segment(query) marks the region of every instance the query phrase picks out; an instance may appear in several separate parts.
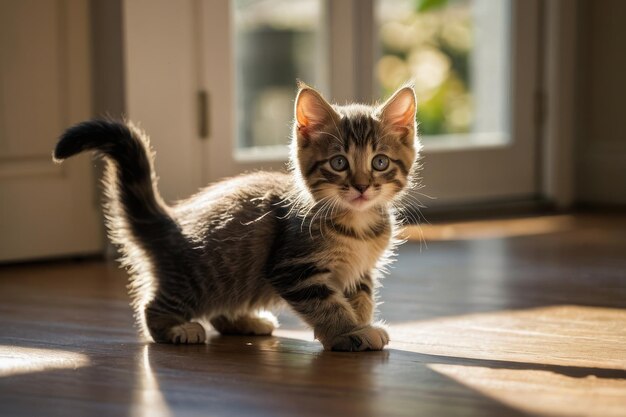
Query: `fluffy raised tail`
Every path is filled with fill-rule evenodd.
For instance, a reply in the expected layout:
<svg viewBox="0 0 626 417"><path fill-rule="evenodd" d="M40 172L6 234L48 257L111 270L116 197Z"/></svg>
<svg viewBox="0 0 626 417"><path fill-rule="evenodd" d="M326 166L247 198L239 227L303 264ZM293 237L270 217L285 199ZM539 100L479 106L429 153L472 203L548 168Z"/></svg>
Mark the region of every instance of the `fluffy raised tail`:
<svg viewBox="0 0 626 417"><path fill-rule="evenodd" d="M104 179L105 189L108 199L107 212L111 234L116 235L120 224L112 224L124 219L125 225L140 242L148 241L165 233L172 233L171 227L178 229L156 189L155 176L152 167L152 155L146 135L133 125L103 120L96 120L81 123L70 128L61 137L54 151L54 160L58 162L84 151L93 150L105 156L107 163L107 171ZM116 241L123 236L112 236Z"/></svg>
<svg viewBox="0 0 626 417"><path fill-rule="evenodd" d="M95 151L104 157L106 164L104 182L106 198L105 215L110 238L118 245L123 255L122 262L132 274L130 288L134 306L140 323L145 324L145 310L158 293L162 292L172 280L166 277L189 277L197 274L193 267L196 263L195 252L190 242L183 233L180 226L170 213L170 209L162 200L156 188L156 177L153 170L153 157L147 136L134 125L105 120L97 120L81 123L70 128L62 135L53 153L54 160L58 162L84 151ZM166 340L170 336L154 329L148 321L149 331L156 341ZM172 311L171 317L187 316L177 311Z"/></svg>

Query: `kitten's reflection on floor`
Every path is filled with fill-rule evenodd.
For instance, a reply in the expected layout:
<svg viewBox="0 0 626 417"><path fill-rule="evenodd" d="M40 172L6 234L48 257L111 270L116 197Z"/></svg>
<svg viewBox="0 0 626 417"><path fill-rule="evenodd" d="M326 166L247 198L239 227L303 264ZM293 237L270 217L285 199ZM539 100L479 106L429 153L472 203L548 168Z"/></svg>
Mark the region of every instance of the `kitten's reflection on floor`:
<svg viewBox="0 0 626 417"><path fill-rule="evenodd" d="M132 415L147 416L169 416L174 405L177 411L198 411L209 404L213 413L237 407L237 415L257 412L262 409L266 415L293 415L312 414L322 415L330 403L346 401L352 411L357 410L360 416L374 415L376 385L375 380L376 368L388 360L389 351L370 352L353 355L344 353L323 351L318 342L281 337L211 336L205 345L178 345L146 344L141 351L142 358L138 362L138 381ZM322 401L306 394L315 390L323 380L325 386L324 395L330 402ZM347 382L350 386L350 395L342 388Z"/></svg>
<svg viewBox="0 0 626 417"><path fill-rule="evenodd" d="M150 348L153 344L144 345L139 354L142 358L137 358L136 363L138 364L137 379L137 388L136 386L130 414L133 416L167 417L171 415L170 409L159 386L157 378L150 362Z"/></svg>

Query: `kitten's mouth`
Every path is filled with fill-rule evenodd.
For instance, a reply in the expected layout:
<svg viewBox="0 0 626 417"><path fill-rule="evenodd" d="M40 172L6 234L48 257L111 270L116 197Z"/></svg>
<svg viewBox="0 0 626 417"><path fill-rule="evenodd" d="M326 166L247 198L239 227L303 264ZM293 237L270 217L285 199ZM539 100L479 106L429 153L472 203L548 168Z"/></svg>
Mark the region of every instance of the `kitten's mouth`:
<svg viewBox="0 0 626 417"><path fill-rule="evenodd" d="M361 208L366 205L372 200L371 198L364 195L360 195L356 197L349 200L350 204L356 207L357 208Z"/></svg>

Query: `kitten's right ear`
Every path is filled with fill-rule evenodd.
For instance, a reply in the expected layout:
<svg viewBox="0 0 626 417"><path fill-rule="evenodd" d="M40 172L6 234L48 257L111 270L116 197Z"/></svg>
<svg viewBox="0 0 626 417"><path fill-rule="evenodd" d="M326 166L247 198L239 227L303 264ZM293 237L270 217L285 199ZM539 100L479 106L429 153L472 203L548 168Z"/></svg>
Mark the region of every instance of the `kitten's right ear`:
<svg viewBox="0 0 626 417"><path fill-rule="evenodd" d="M334 121L336 123L340 116L334 111L329 103L315 90L300 81L299 85L300 89L296 98L295 111L296 127L298 135L308 139L317 131Z"/></svg>
<svg viewBox="0 0 626 417"><path fill-rule="evenodd" d="M412 129L415 127L416 107L416 99L414 90L412 86L408 85L401 88L392 95L379 109L380 117L383 123L393 130L403 131L407 129Z"/></svg>

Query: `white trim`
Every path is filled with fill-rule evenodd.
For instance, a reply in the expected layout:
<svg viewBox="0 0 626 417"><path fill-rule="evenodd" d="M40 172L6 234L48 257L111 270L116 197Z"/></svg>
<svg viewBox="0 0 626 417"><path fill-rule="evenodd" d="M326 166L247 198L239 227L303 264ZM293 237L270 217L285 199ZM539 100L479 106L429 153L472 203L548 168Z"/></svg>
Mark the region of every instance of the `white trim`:
<svg viewBox="0 0 626 417"><path fill-rule="evenodd" d="M327 45L328 51L328 63L330 70L329 80L330 84L326 97L329 101L341 104L353 101L357 91L356 73L358 54L358 44L359 40L356 35L356 18L354 0L327 0L327 20L329 36Z"/></svg>
<svg viewBox="0 0 626 417"><path fill-rule="evenodd" d="M552 0L545 3L545 67L545 91L546 97L545 110L547 114L543 133L545 139L542 149L544 153L542 160L543 175L541 187L543 194L559 208L567 208L573 204L575 197L574 170L575 112L577 58L576 26L579 6L577 2L566 0Z"/></svg>
<svg viewBox="0 0 626 417"><path fill-rule="evenodd" d="M287 162L289 155L289 148L285 145L277 145L275 146L264 146L241 148L235 149L234 153L234 157L237 162L250 163L256 161L261 161L265 162L269 161L278 162Z"/></svg>
<svg viewBox="0 0 626 417"><path fill-rule="evenodd" d="M329 90L326 94L326 98L338 104L357 102L367 103L380 97L374 97L374 64L375 47L374 0L326 0L326 20L328 36L327 42L329 77Z"/></svg>
<svg viewBox="0 0 626 417"><path fill-rule="evenodd" d="M479 133L455 134L451 134L424 136L420 137L423 147L423 152L427 153L434 152L459 151L469 151L490 148L503 148L511 146L510 139L510 134L503 132L481 132Z"/></svg>

